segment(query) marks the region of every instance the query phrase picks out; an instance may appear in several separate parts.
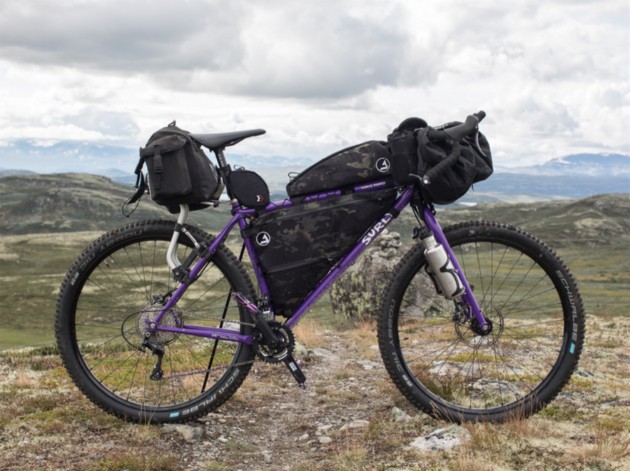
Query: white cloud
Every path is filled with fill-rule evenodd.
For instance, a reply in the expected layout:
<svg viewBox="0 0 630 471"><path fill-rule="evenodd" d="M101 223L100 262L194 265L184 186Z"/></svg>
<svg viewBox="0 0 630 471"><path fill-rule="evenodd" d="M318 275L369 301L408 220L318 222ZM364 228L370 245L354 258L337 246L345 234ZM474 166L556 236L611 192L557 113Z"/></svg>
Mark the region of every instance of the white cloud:
<svg viewBox="0 0 630 471"><path fill-rule="evenodd" d="M130 73L152 73L201 68L213 70L232 66L239 61L240 54L239 28L238 21L240 13L237 3L213 1L159 2L146 0L130 2L122 0L92 1L58 1L36 0L14 1L10 0L0 5L0 49L4 58L20 62L71 66L96 70L111 70Z"/></svg>
<svg viewBox="0 0 630 471"><path fill-rule="evenodd" d="M521 164L523 158L537 163L560 155L585 151L630 152L630 50L629 7L626 0L545 1L517 0L512 2L447 0L441 2L324 0L310 3L273 0L262 3L210 0L125 2L121 0L10 0L0 4L0 141L22 138L95 141L140 146L153 130L175 119L186 129L208 132L259 127L268 128L268 135L239 144L239 153L318 157L347 145L369 139L381 139L404 118L418 114L434 124L459 118L484 107L489 114L483 127L501 164Z"/></svg>

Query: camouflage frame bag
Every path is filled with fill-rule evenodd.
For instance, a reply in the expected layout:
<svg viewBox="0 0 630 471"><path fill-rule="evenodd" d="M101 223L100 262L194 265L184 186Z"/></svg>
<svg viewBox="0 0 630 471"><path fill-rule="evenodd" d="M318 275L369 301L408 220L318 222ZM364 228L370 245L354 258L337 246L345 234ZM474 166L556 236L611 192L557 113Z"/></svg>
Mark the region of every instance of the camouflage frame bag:
<svg viewBox="0 0 630 471"><path fill-rule="evenodd" d="M351 249L372 223L384 214L395 201L396 191L392 188L368 192L348 194L296 205L260 215L244 233L254 240L261 265L271 292L274 307L277 314L290 317L295 309L334 265Z"/></svg>
<svg viewBox="0 0 630 471"><path fill-rule="evenodd" d="M390 154L386 142L376 141L369 141L339 151L319 161L296 176L286 187L288 196L293 197L342 188L384 178L390 177L391 173Z"/></svg>

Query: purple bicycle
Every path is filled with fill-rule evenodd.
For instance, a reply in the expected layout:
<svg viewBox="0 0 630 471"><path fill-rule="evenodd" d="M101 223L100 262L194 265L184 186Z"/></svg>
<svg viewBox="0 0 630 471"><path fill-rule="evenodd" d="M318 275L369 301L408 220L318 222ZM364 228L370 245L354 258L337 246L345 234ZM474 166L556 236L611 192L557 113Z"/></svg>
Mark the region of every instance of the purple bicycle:
<svg viewBox="0 0 630 471"><path fill-rule="evenodd" d="M466 120L433 129L417 118L404 121L387 142L372 141L336 153L301 173L286 187L290 198L273 204L264 181L254 172L229 167L224 148L265 132L256 130L216 134L189 134L173 125L155 134L141 153L137 199L146 191L142 163L148 166L148 186L152 199L178 214L177 221L145 220L114 229L92 242L71 266L60 288L55 325L57 344L65 366L77 387L97 406L125 420L145 423L190 422L220 406L240 388L255 360L285 364L299 385L305 387L306 377L293 355L295 341L292 330L313 304L402 211L410 207L417 220L414 245L398 264L383 295L378 320L378 342L386 369L399 390L420 410L445 421L500 421L532 415L552 400L569 380L578 363L584 339L584 311L576 283L561 259L542 241L520 229L494 222L472 221L441 229L432 203L456 199L470 187L470 181L458 190L453 183L467 172L465 162L489 156L489 148L477 125L485 115L482 111ZM224 184L230 199L232 217L216 237L186 223L189 211L217 204ZM243 239L239 258L227 247L228 236L234 232ZM219 166L204 164L203 146L215 153ZM431 163L431 148L445 151L437 163ZM440 194L446 187L452 194Z"/></svg>

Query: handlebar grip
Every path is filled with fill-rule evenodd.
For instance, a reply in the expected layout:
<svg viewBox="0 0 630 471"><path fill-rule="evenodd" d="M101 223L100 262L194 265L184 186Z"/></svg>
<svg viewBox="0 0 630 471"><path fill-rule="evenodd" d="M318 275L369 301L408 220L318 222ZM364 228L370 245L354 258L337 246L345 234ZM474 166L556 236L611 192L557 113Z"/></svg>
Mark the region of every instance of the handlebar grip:
<svg viewBox="0 0 630 471"><path fill-rule="evenodd" d="M468 116L463 124L451 127L444 130L451 138L458 142L465 137L476 132L478 130L478 126L479 122L485 118L486 114L484 111L478 111L480 112Z"/></svg>
<svg viewBox="0 0 630 471"><path fill-rule="evenodd" d="M475 116L478 120L478 122L480 122L486 117L486 113L483 111L479 111L478 113L474 113L473 116Z"/></svg>

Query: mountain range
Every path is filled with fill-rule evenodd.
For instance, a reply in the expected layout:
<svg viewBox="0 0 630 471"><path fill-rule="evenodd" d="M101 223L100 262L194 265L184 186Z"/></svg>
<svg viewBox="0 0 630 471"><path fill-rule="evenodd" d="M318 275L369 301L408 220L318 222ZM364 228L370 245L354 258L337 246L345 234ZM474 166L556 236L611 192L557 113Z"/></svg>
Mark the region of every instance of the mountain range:
<svg viewBox="0 0 630 471"><path fill-rule="evenodd" d="M505 168L495 163L495 172L488 180L478 183L458 203L463 204L491 201L522 202L566 198L581 198L604 193L630 193L630 156L621 154L575 154L552 159L539 165ZM105 176L120 184L131 185L136 181L133 171L137 162L137 150L116 146L81 143L65 141L48 146L36 145L26 139L0 147L0 177L12 175L34 175L33 169L37 169L39 173L87 173ZM274 198L285 197L285 187L290 178L289 174L299 172L313 164L315 160L302 157L267 156L263 157L230 153L229 160L234 167L239 166L258 172L267 182Z"/></svg>
<svg viewBox="0 0 630 471"><path fill-rule="evenodd" d="M509 173L517 173L521 174L554 176L559 175L602 176L625 176L630 177L630 156L621 154L588 154L576 154L552 159L542 164L526 167L519 167L502 169L502 172Z"/></svg>
<svg viewBox="0 0 630 471"><path fill-rule="evenodd" d="M86 174L51 174L4 177L0 179L0 235L15 234L85 231L101 231L130 222L121 212L121 207L131 194L130 187L116 183L105 177ZM579 200L562 200L517 204L507 204L500 202L480 204L474 207L464 206L440 213L447 222L472 219L493 219L527 227L545 238L555 240L578 236L596 240L600 238L607 240L626 239L630 233L630 194L601 195ZM228 204L220 204L218 208L211 208L191 213L189 221L212 232L218 232L230 217L230 208ZM174 218L165 209L155 204L147 197L143 198L131 219ZM404 212L398 223L405 228L403 232L410 234L416 223L410 212Z"/></svg>

